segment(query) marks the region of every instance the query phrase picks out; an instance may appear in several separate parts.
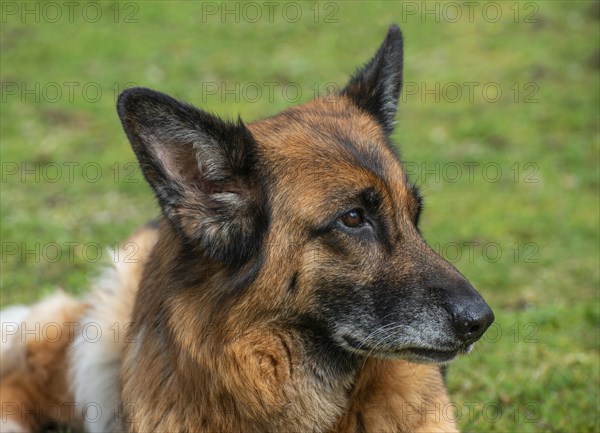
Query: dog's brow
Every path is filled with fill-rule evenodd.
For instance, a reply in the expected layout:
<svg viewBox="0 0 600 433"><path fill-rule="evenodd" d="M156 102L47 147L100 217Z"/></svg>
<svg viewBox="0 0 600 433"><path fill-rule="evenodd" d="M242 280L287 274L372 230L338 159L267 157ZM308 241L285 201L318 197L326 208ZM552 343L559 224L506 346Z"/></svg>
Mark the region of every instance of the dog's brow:
<svg viewBox="0 0 600 433"><path fill-rule="evenodd" d="M342 148L352 159L356 165L369 171L379 177L384 177L384 164L380 153L375 151L369 151L367 150L376 148L376 145L366 146L366 149L361 149L356 142L348 137L342 137L337 138L337 142Z"/></svg>

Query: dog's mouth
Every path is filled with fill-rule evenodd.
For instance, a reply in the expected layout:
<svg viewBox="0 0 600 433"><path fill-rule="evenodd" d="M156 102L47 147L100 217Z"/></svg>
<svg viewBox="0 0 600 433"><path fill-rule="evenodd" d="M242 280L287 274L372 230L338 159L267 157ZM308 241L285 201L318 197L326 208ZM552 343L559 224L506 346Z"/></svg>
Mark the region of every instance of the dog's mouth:
<svg viewBox="0 0 600 433"><path fill-rule="evenodd" d="M368 356L395 359L402 359L416 362L429 363L443 363L450 362L459 355L467 353L472 349L473 344L455 348L448 348L438 349L418 347L404 347L400 348L380 347L372 347L350 336L343 336L343 339L351 351L364 356Z"/></svg>

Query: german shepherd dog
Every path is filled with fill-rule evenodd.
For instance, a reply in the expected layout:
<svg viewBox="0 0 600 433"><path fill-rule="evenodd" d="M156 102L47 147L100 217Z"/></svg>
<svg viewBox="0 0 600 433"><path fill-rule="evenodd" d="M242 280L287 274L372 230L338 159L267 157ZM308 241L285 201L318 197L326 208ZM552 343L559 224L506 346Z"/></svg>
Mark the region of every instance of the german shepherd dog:
<svg viewBox="0 0 600 433"><path fill-rule="evenodd" d="M251 432L451 432L457 429L439 366L470 350L494 319L492 311L467 280L425 243L417 227L423 204L416 187L410 183L390 139L402 83L403 45L400 29L394 24L374 57L337 93L248 124L226 121L158 92L142 88L126 89L118 99L118 113L146 179L154 191L163 214L159 219L136 232L130 240L139 247L135 263L116 263L83 301L59 293L31 307L12 307L3 312L1 391L3 432L35 432L53 423L87 431L244 433ZM40 338L27 330L47 329Z"/></svg>

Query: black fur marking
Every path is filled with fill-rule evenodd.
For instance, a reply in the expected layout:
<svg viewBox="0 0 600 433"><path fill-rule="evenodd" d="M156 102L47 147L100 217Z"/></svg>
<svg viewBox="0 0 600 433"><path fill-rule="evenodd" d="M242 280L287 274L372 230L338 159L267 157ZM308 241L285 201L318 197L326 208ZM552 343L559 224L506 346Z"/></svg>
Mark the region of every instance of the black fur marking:
<svg viewBox="0 0 600 433"><path fill-rule="evenodd" d="M416 204L416 208L414 212L415 216L414 221L415 226L418 229L424 205L424 199L420 193L419 189L416 185L412 184L407 180L407 182L410 186L411 192L415 200Z"/></svg>
<svg viewBox="0 0 600 433"><path fill-rule="evenodd" d="M338 318L343 317L350 311L355 310L357 305L362 306L365 300L363 296L367 295L369 291L369 287L360 286L348 276L332 276L322 275L318 282L318 286L317 297L319 304L323 309L324 320L330 321L333 328Z"/></svg>
<svg viewBox="0 0 600 433"><path fill-rule="evenodd" d="M300 331L308 356L314 360L313 364L319 368L314 372L317 377L323 381L328 382L332 382L336 381L338 377L355 373L360 361L360 357L340 347L333 339L328 330L330 328L317 318L307 315L303 315L294 322L293 326Z"/></svg>
<svg viewBox="0 0 600 433"><path fill-rule="evenodd" d="M223 296L225 301L227 298L241 293L254 282L263 267L265 258L263 253L260 251L250 264L237 270L225 287L226 289L221 291L221 296Z"/></svg>
<svg viewBox="0 0 600 433"><path fill-rule="evenodd" d="M369 188L364 190L360 192L361 201L364 205L369 214L373 215L377 215L381 212L382 198L379 192L374 188Z"/></svg>
<svg viewBox="0 0 600 433"><path fill-rule="evenodd" d="M206 263L205 256L202 252L189 246L183 241L177 255L179 259L172 274L172 280L174 285L179 289L185 289L191 287L200 287L212 273L214 269L212 265ZM229 276L219 284L219 292L214 295L218 297L218 302L223 304L229 300L233 300L255 281L263 267L265 259L264 252L260 249L244 263L240 263L235 266L226 263L229 267ZM263 221L264 229L261 233L265 234L268 230L269 221ZM253 241L258 245L262 245L262 235L261 238ZM190 272L190 269L195 271Z"/></svg>
<svg viewBox="0 0 600 433"><path fill-rule="evenodd" d="M440 368L440 372L442 376L445 385L447 382L447 378L448 366L446 365L441 365Z"/></svg>
<svg viewBox="0 0 600 433"><path fill-rule="evenodd" d="M378 239L385 247L388 252L392 250L392 242L389 224L386 217L382 211L382 207L383 199L380 193L374 188L365 189L361 194L362 200L368 213L371 217L371 222L373 225Z"/></svg>
<svg viewBox="0 0 600 433"><path fill-rule="evenodd" d="M364 418L362 412L358 412L357 414L356 425L356 433L365 433Z"/></svg>
<svg viewBox="0 0 600 433"><path fill-rule="evenodd" d="M373 58L362 68L357 71L348 84L342 91L341 95L347 95L358 106L373 116L380 124L387 135L391 134L394 127L394 120L402 84L403 52L403 41L400 29L394 24L390 28L384 41Z"/></svg>
<svg viewBox="0 0 600 433"><path fill-rule="evenodd" d="M296 292L297 288L297 286L298 272L295 272L292 277L289 285L288 286L288 293L293 294Z"/></svg>

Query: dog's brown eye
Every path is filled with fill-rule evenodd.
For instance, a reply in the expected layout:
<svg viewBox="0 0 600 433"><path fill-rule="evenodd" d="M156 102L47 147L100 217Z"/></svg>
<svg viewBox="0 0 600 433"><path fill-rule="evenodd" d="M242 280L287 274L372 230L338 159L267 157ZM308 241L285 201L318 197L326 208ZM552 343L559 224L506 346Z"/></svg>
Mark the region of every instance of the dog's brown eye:
<svg viewBox="0 0 600 433"><path fill-rule="evenodd" d="M364 218L361 209L355 209L343 215L340 219L343 224L348 227L352 228L361 227L364 223Z"/></svg>

